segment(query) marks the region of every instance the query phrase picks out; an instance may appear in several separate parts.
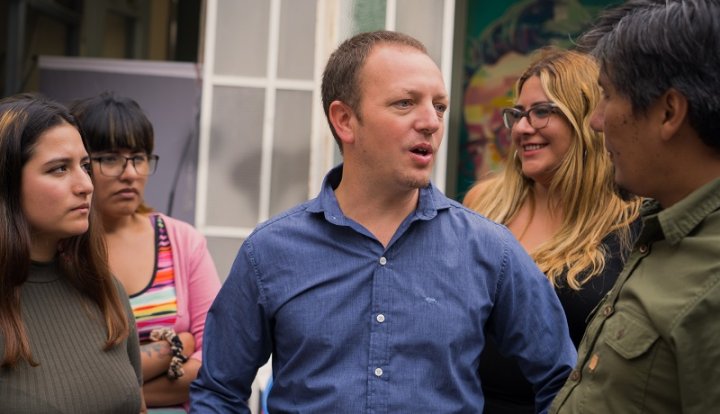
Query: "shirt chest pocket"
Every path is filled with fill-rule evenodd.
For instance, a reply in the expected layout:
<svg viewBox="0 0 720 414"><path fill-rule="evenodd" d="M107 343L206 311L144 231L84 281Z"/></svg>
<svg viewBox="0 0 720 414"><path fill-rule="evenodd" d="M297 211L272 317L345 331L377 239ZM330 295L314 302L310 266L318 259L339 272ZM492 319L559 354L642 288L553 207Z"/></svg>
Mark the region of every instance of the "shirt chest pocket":
<svg viewBox="0 0 720 414"><path fill-rule="evenodd" d="M639 384L647 384L653 367L659 334L647 323L631 315L617 313L605 322L605 343L609 349L606 349L606 355L599 360L604 360L604 367L597 367L605 372L601 376L609 376L616 390L622 390L629 401L641 401L645 386Z"/></svg>
<svg viewBox="0 0 720 414"><path fill-rule="evenodd" d="M640 322L631 316L623 313L618 313L606 321L606 328L607 331L606 344L624 359L629 360L633 360L641 357L649 351L653 344L657 341L659 334L649 326Z"/></svg>

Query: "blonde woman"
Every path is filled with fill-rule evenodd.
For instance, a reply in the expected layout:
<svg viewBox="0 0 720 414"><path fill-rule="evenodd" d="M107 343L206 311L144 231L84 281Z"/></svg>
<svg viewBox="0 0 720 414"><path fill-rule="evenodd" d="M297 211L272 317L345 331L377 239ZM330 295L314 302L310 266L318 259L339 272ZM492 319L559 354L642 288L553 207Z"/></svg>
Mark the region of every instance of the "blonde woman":
<svg viewBox="0 0 720 414"><path fill-rule="evenodd" d="M611 161L605 148L603 136L590 128L590 116L602 93L598 85L598 69L591 57L572 51L544 49L516 83L516 101L514 107L503 110L504 125L511 130L513 157L502 172L475 185L466 195L463 204L493 220L507 226L553 284L565 310L572 341L578 346L584 332L588 315L615 282L636 234L640 199L620 196L614 184ZM500 357L497 348L492 344L482 357L481 372L486 399L485 413L511 413L534 412L532 390L514 362Z"/></svg>

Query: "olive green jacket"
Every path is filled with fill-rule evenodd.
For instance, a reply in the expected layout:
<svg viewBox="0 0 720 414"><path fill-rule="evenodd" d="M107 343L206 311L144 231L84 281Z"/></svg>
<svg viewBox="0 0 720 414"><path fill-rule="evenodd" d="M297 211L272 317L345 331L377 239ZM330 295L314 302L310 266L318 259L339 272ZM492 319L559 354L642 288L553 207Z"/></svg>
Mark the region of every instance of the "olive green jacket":
<svg viewBox="0 0 720 414"><path fill-rule="evenodd" d="M580 345L577 366L553 402L551 413L703 413L720 412L720 178L697 190L681 201L663 211L656 202L645 203L642 210L644 228L615 286L599 304Z"/></svg>

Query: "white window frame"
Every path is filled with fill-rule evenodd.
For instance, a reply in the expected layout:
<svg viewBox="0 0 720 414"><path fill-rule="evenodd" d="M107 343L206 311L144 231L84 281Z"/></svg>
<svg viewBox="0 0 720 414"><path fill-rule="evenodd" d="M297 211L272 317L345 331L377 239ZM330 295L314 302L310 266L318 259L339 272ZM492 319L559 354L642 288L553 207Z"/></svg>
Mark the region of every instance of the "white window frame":
<svg viewBox="0 0 720 414"><path fill-rule="evenodd" d="M249 227L207 225L208 174L211 139L210 133L214 86L227 86L264 88L265 94L259 200L259 223L269 218L275 106L277 90L311 91L313 104L311 125L310 162L308 181L308 198L313 197L319 192L323 177L330 168L339 161L335 143L327 125L320 98L320 85L323 68L329 55L341 41L341 3L348 0L317 0L317 14L315 35L316 45L315 50L314 81L306 81L278 79L277 70L281 0L263 0L270 2L269 39L265 77L250 77L219 75L214 74L217 22L217 2L233 0L206 0L204 54L197 182L195 226L207 236L245 239L253 229ZM448 91L451 84L455 0L444 0L441 69ZM436 158L432 182L444 192L447 178L448 117L446 117L443 141ZM385 29L394 30L398 11L396 0L387 0Z"/></svg>

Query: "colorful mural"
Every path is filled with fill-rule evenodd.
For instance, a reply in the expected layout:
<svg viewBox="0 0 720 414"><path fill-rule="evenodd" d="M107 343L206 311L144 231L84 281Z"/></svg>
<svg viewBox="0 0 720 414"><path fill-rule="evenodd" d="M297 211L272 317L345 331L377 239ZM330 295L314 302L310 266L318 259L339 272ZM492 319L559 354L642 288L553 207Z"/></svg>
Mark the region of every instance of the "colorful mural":
<svg viewBox="0 0 720 414"><path fill-rule="evenodd" d="M488 2L470 1L468 5L467 38L465 48L465 59L463 111L464 127L460 134L460 146L458 180L456 193L460 199L471 185L479 178L491 171L496 171L502 168L510 146L510 133L502 124L501 108L513 105L513 86L520 73L528 66L533 51L547 45L554 45L567 48L572 47L573 41L591 22L601 9L618 1L542 0L524 0L514 2Z"/></svg>

